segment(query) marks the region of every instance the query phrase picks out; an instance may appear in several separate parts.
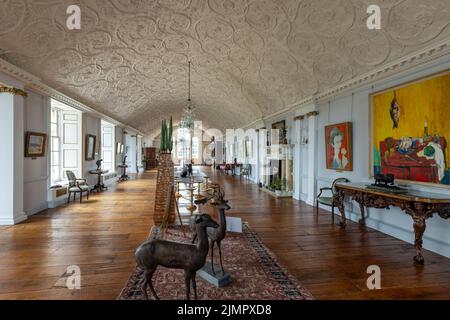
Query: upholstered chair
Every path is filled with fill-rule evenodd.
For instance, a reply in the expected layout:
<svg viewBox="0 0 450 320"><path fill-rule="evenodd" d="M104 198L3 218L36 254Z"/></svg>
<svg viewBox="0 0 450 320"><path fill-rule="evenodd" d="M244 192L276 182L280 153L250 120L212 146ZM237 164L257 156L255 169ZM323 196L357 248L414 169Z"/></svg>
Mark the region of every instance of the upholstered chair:
<svg viewBox="0 0 450 320"><path fill-rule="evenodd" d="M80 195L80 203L82 203L82 196L85 191L87 194L87 200L89 200L90 189L88 183L87 185L86 179L78 179L72 171L67 170L66 173L67 176L69 181L69 194L67 202L68 204L70 201L71 195L73 192L74 196L74 200L75 202L76 194L79 193Z"/></svg>

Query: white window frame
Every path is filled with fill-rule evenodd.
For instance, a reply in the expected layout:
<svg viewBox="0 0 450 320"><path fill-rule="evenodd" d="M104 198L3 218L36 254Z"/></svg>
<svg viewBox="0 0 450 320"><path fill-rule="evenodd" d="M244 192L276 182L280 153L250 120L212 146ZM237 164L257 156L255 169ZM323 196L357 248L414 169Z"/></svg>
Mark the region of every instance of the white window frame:
<svg viewBox="0 0 450 320"><path fill-rule="evenodd" d="M50 181L51 185L67 185L68 181L67 182L66 170L72 170L78 178L82 178L82 144L83 146L81 129L82 115L81 111L75 109L56 100L51 99L51 116L53 111L55 111L57 115L56 119L50 118L51 135L50 148L51 159L50 164ZM66 140L65 132L66 126L70 126L76 130L71 132L70 138L75 140L74 142ZM66 163L64 156L70 152L76 156L70 159L74 165L65 167ZM54 176L53 169L58 166L58 174L56 178ZM58 150L54 152L54 141L57 141ZM56 124L56 133L52 128L52 124ZM58 158L58 163L55 165L55 159ZM55 155L57 153L57 158Z"/></svg>
<svg viewBox="0 0 450 320"><path fill-rule="evenodd" d="M51 185L57 184L62 181L61 162L61 147L60 142L61 138L60 127L61 113L60 115L61 110L57 108L51 107L50 126L50 175ZM57 145L59 150L54 151L54 146ZM53 170L53 169L56 169L56 178ZM55 128L52 128L54 124ZM56 114L56 117L53 115Z"/></svg>
<svg viewBox="0 0 450 320"><path fill-rule="evenodd" d="M116 167L115 160L116 162L115 137L115 126L107 121L101 120L101 159L103 159L102 166L102 170L109 170L110 172L114 172ZM107 161L108 158L107 153L110 153L110 157L111 161Z"/></svg>
<svg viewBox="0 0 450 320"><path fill-rule="evenodd" d="M195 159L199 159L200 155L200 151L199 153L200 148L199 144L200 140L198 136L194 136L192 139L192 158Z"/></svg>

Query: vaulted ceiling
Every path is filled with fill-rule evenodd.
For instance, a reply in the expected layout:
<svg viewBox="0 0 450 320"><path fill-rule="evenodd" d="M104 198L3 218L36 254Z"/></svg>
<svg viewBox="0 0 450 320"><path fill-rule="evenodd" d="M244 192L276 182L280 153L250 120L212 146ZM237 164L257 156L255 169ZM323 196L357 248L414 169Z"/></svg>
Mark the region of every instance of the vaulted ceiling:
<svg viewBox="0 0 450 320"><path fill-rule="evenodd" d="M187 61L192 60L192 98L198 118L208 127L221 129L238 127L275 112L306 98L449 36L450 0L157 0L88 0L77 1L81 8L82 20L81 30L68 30L66 26L66 8L75 2L71 0L0 0L0 57L39 77L48 85L106 114L147 133L153 133L159 126L160 120L171 115L178 121L187 98ZM367 6L378 3L382 10L382 29L377 32L366 28Z"/></svg>

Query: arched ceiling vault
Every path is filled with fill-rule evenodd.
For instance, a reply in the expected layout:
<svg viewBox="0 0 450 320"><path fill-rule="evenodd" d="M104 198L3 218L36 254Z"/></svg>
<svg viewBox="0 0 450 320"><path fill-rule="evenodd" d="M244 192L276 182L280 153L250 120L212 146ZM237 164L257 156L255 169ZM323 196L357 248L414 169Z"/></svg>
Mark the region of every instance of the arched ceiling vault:
<svg viewBox="0 0 450 320"><path fill-rule="evenodd" d="M0 2L0 57L41 78L45 83L101 112L148 133L156 131L162 119L172 115L177 122L187 98L187 61L192 60L192 96L198 118L209 126L221 129L236 128L273 113L306 98L403 56L450 35L450 1L446 0L160 0L147 1L131 0L81 0L82 29L69 31L66 27L66 10L73 0L7 0ZM366 26L367 7L376 2L382 7L382 25L381 31L369 31Z"/></svg>

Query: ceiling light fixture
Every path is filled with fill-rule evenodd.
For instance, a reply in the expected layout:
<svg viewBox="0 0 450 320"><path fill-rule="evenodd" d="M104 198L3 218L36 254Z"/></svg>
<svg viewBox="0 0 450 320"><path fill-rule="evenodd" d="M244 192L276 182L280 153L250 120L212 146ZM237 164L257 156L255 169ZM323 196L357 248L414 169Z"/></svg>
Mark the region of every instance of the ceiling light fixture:
<svg viewBox="0 0 450 320"><path fill-rule="evenodd" d="M193 132L195 123L194 107L191 101L191 63L192 62L188 61L188 101L186 105L183 109L183 112L180 123L180 128L182 128L188 130L189 132Z"/></svg>

